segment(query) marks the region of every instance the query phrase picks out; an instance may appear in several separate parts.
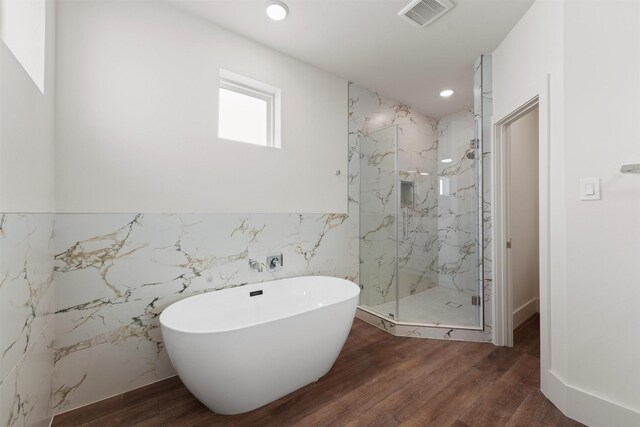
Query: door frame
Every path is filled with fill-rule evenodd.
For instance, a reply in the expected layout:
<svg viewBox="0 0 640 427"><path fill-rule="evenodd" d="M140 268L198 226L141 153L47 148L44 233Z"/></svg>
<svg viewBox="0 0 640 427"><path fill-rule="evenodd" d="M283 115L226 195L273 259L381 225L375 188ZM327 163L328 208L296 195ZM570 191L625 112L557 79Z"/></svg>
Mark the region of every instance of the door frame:
<svg viewBox="0 0 640 427"><path fill-rule="evenodd" d="M508 238L508 183L506 179L509 172L508 141L511 124L536 108L539 110L539 139L538 143L539 161L539 261L540 285L539 293L540 303L541 373L550 368L550 237L550 212L549 208L550 198L550 135L549 131L550 113L549 95L550 91L550 76L546 75L544 80L529 92L531 95L524 99L516 109L493 119L492 158L492 172L491 176L493 184L492 199L493 208L492 249L494 264L494 344L502 346L513 346L513 304L509 255L506 247Z"/></svg>

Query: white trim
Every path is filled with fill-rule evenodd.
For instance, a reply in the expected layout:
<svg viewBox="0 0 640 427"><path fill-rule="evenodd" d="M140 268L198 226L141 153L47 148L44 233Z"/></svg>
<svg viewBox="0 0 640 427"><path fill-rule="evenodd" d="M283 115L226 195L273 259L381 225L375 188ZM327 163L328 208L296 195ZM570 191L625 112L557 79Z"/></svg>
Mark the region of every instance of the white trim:
<svg viewBox="0 0 640 427"><path fill-rule="evenodd" d="M565 415L584 424L594 427L608 427L612 426L629 427L640 425L640 412L611 401L606 398L568 384L554 372L549 371L543 377L546 381L543 392Z"/></svg>
<svg viewBox="0 0 640 427"><path fill-rule="evenodd" d="M494 123L494 128L492 146L492 177L493 187L492 191L493 219L492 235L493 247L495 295L494 304L495 331L494 344L499 345L513 346L514 315L512 292L510 285L512 283L509 256L506 246L509 236L509 217L507 197L509 190L509 156L508 147L509 129L511 124L536 108L540 108L539 115L545 115L540 105L541 95L535 95L509 114ZM548 138L542 138L547 134L543 132L542 123L547 124L547 120L539 120L540 136L539 148L540 156L540 200L549 197L549 193L543 187L544 176L548 176L548 162L542 159L543 145L548 144ZM544 253L549 251L548 247L544 247L541 237L540 248L540 272L542 278L543 268L543 261ZM544 213L540 210L540 235L544 232L542 226ZM546 204L540 202L540 208ZM542 287L542 279L540 285Z"/></svg>
<svg viewBox="0 0 640 427"><path fill-rule="evenodd" d="M492 203L494 207L492 228L494 271L494 343L501 346L513 344L513 314L512 301L504 279L508 277L506 258L506 238L504 177L506 158L503 149L508 125L537 106L539 113L539 266L540 288L539 292L541 380L541 389L546 395L549 389L551 370L550 293L550 147L551 140L550 127L550 104L551 76L547 75L534 86L523 92L528 94L527 98L522 99L513 110L501 112L494 116L492 148L492 181L494 185L492 193ZM559 407L564 407L557 399L550 399Z"/></svg>
<svg viewBox="0 0 640 427"><path fill-rule="evenodd" d="M534 298L513 311L513 329L517 328L532 316L539 311L539 298Z"/></svg>
<svg viewBox="0 0 640 427"><path fill-rule="evenodd" d="M550 98L551 88L551 75L546 75L541 83L538 97L539 121L539 258L540 339L541 377L547 375L551 368L551 325L550 321L551 311L550 289L551 285L551 229L550 225L551 212L550 208L551 192L550 184L551 178L550 160L551 144L550 122L551 102ZM541 384L545 383L541 378Z"/></svg>
<svg viewBox="0 0 640 427"><path fill-rule="evenodd" d="M537 99L539 111L539 196L540 292L539 296L540 308L540 326L541 392L567 416L585 424L596 427L615 426L628 427L640 425L640 412L588 391L569 384L567 380L560 377L551 364L552 347L551 342L550 318L552 305L550 271L551 260L550 233L550 149L553 138L559 139L560 135L550 135L550 102L552 81L549 74L536 85L525 92L529 96L517 103L512 111L503 111L493 117L494 137L492 147L494 151L492 177L495 185L492 198L494 206L493 249L495 279L494 318L494 344L499 345L507 345L510 331L505 326L509 319L513 320L508 310L507 295L504 280L506 274L504 263L505 241L503 235L503 228L494 225L503 225L501 216L504 212L504 200L500 191L503 191L500 173L503 171L501 153L496 151L504 141L505 126L512 122L529 104ZM557 360L555 364L562 365L563 360Z"/></svg>
<svg viewBox="0 0 640 427"><path fill-rule="evenodd" d="M224 69L219 69L219 89L223 89L261 100L265 102L267 106L266 111L266 121L267 127L266 144L263 146L274 148L281 148L281 89L276 87L259 81ZM220 137L220 124L218 121L217 125L218 129L217 134L219 138L239 142L249 142L247 141L233 140Z"/></svg>

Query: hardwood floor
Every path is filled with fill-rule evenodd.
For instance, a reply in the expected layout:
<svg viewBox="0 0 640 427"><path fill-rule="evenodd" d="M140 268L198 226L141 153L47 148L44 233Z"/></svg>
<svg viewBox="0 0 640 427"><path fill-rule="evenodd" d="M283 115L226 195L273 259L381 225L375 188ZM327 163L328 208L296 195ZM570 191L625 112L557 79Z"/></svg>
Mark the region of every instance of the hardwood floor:
<svg viewBox="0 0 640 427"><path fill-rule="evenodd" d="M496 347L490 344L472 343L395 337L356 319L344 349L330 372L319 381L252 412L235 416L221 416L211 412L188 392L177 377L172 378L54 417L53 426L332 426L446 426L463 427L486 426L577 426L581 424L567 418L539 392L539 320L537 316L530 319L515 332L515 348Z"/></svg>

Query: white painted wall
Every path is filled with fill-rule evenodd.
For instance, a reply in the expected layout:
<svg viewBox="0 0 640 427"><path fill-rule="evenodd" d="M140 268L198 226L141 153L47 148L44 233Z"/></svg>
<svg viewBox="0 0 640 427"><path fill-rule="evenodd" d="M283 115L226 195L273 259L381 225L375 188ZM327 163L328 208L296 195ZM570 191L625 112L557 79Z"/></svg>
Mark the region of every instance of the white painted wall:
<svg viewBox="0 0 640 427"><path fill-rule="evenodd" d="M565 119L567 218L567 236L568 342L569 346L568 377L572 385L637 411L636 425L640 425L640 281L640 175L623 175L618 171L623 163L640 163L640 21L640 2L616 1L567 2L565 14ZM602 201L579 202L579 178L600 177L602 181Z"/></svg>
<svg viewBox="0 0 640 427"><path fill-rule="evenodd" d="M45 69L45 11L46 5L44 0L0 0L0 37L41 91L44 92Z"/></svg>
<svg viewBox="0 0 640 427"><path fill-rule="evenodd" d="M347 212L347 82L336 77L236 35L161 2L61 1L58 5L57 149L56 153L57 209L61 212L206 212L282 213ZM218 72L221 67L282 89L282 150L217 139Z"/></svg>
<svg viewBox="0 0 640 427"><path fill-rule="evenodd" d="M513 328L517 327L539 310L539 245L538 232L539 228L538 195L538 109L530 112L510 125L509 145L510 165L509 185L510 215L510 237L512 246L509 252L513 302Z"/></svg>
<svg viewBox="0 0 640 427"><path fill-rule="evenodd" d="M640 84L640 3L623 1L563 2L537 1L494 53L494 95L495 119L499 119L536 94L548 73L550 77L549 106L550 174L550 284L549 305L551 362L542 373L543 392L568 415L590 425L640 425L640 369L636 366L640 356L640 317L638 311L640 264L637 259L640 249L640 180L638 176L626 176L619 173L620 164L640 161L640 127L638 123ZM601 176L603 200L594 202L578 201L579 178Z"/></svg>
<svg viewBox="0 0 640 427"><path fill-rule="evenodd" d="M567 370L566 319L566 247L564 169L564 136L563 53L563 32L564 6L562 1L536 1L504 40L493 53L494 121L499 120L547 89L547 76L549 80L549 148L550 178L549 194L551 207L549 211L550 220L548 236L550 240L549 277L540 280L550 280L548 304L554 308L548 313L542 313L541 326L548 322L553 325L550 331L549 342L541 342L542 350L551 349L548 370L564 381ZM546 389L548 378L543 370L542 380L543 390L549 397L552 390ZM540 117L541 124L547 117Z"/></svg>
<svg viewBox="0 0 640 427"><path fill-rule="evenodd" d="M21 16L26 22L25 33L15 30L6 35L13 46L17 46L18 58L4 42L0 42L0 212L52 212L54 207L53 173L54 123L54 95L53 86L54 74L55 22L54 18L55 12L53 2L46 2L46 42L44 78L44 94L26 70L35 66L29 60L42 54L38 40L29 40L33 34L27 30L45 31L45 22L37 16ZM10 13L3 17L4 31L9 32L12 26L6 27ZM3 8L15 4L13 0L2 4ZM20 59L28 61L23 65Z"/></svg>

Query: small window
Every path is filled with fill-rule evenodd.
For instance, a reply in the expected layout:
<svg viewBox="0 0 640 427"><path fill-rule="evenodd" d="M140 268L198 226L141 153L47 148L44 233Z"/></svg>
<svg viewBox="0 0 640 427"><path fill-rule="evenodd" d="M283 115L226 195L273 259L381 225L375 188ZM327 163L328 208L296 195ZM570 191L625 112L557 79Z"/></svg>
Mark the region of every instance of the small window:
<svg viewBox="0 0 640 427"><path fill-rule="evenodd" d="M270 147L280 148L280 90L274 87L225 70L220 70L219 97L218 137L222 139L248 143Z"/></svg>

